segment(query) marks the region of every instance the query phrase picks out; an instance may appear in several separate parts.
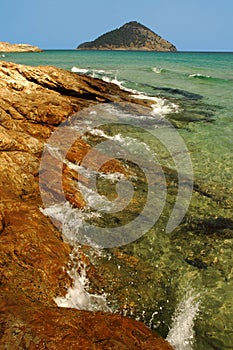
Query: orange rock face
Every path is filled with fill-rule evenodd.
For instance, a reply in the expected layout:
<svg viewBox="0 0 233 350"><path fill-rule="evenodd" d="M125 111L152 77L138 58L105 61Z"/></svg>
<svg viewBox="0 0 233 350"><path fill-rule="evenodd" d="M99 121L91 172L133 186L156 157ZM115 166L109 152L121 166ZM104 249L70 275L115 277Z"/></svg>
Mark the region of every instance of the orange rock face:
<svg viewBox="0 0 233 350"><path fill-rule="evenodd" d="M72 309L46 307L38 304L17 302L9 299L1 305L2 340L2 344L5 344L5 348L12 349L54 349L59 350L68 349L81 350L114 349L118 350L122 349L133 349L172 350L172 347L164 340L145 327L142 323L117 315L99 312L80 311Z"/></svg>
<svg viewBox="0 0 233 350"><path fill-rule="evenodd" d="M82 108L101 101L107 102L132 101L132 97L114 85L51 67L27 67L10 63L0 62L0 189L1 201L0 205L1 285L1 323L2 335L0 349L172 349L166 342L158 337L143 325L135 321L116 315L58 308L53 299L64 294L72 282L66 271L71 247L63 242L61 234L41 212L42 203L38 183L40 159L46 141L55 127ZM87 181L65 165L63 171L63 189L66 197L72 204L80 209L86 203L75 186L75 181ZM66 157L71 161L81 159L90 146L78 139ZM119 171L121 167L120 162L111 162L105 165L105 171L111 169ZM45 183L48 198L59 197L60 192L50 192L50 183ZM54 176L57 166L56 159L51 168L51 182L56 181Z"/></svg>

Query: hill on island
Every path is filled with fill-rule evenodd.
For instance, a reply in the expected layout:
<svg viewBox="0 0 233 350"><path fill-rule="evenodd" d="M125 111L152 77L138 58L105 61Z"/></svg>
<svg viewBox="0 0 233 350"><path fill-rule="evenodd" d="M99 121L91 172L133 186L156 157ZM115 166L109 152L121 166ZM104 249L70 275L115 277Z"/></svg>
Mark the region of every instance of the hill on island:
<svg viewBox="0 0 233 350"><path fill-rule="evenodd" d="M176 47L168 41L164 39L160 36L145 26L135 21L131 21L116 29L108 32L100 36L93 41L89 42L84 42L76 48L79 50L130 50L153 51L177 51Z"/></svg>

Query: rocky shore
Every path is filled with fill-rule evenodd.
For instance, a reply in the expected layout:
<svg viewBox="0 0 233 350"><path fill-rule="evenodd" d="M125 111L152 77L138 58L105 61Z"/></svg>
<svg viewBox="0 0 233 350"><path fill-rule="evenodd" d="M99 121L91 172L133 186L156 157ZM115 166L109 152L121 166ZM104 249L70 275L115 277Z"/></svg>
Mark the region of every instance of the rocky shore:
<svg viewBox="0 0 233 350"><path fill-rule="evenodd" d="M13 44L6 42L0 42L0 52L42 52L42 51L39 47L28 44Z"/></svg>
<svg viewBox="0 0 233 350"><path fill-rule="evenodd" d="M0 66L0 190L1 197L0 210L1 276L1 319L1 342L0 349L111 349L173 349L168 343L141 323L119 315L109 313L84 311L72 309L58 308L53 298L66 294L67 288L73 283L66 272L71 247L63 241L61 234L41 212L42 203L38 183L40 159L43 151L44 144L56 127L74 113L85 107L101 102L137 102L143 104L148 102L134 100L129 94L121 90L118 86L85 76L82 76L52 67L29 67L1 61ZM64 191L68 200L76 207L83 207L83 200L78 193L74 193L73 189L77 176L70 168L64 167ZM78 159L90 145L78 139L69 156ZM93 265L83 256L88 267L89 278L101 278ZM120 164L112 161L107 170L119 169Z"/></svg>

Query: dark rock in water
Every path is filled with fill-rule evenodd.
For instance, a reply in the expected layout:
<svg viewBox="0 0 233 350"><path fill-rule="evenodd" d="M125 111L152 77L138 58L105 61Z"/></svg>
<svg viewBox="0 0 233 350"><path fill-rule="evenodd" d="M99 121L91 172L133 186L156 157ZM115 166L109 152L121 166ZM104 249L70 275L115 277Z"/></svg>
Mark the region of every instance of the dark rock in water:
<svg viewBox="0 0 233 350"><path fill-rule="evenodd" d="M193 224L195 223L195 233L198 234L204 234L209 236L213 236L232 239L233 237L233 220L227 218L220 217L215 219L213 218L206 218L197 222L194 221Z"/></svg>
<svg viewBox="0 0 233 350"><path fill-rule="evenodd" d="M133 21L125 24L119 28L106 33L102 35L95 40L90 42L83 43L76 48L79 50L130 50L153 51L177 51L175 46L155 33L151 30L143 25L135 21Z"/></svg>
<svg viewBox="0 0 233 350"><path fill-rule="evenodd" d="M194 259L192 260L188 258L186 258L185 261L186 262L191 265L198 268L199 269L205 269L209 266L208 265L199 259Z"/></svg>
<svg viewBox="0 0 233 350"><path fill-rule="evenodd" d="M119 349L172 349L168 343L153 333L145 326L136 321L115 315L58 308L54 301L54 297L65 295L72 282L66 271L70 259L71 247L63 242L61 234L52 224L49 218L44 216L39 209L44 205L41 200L38 181L40 158L46 142L57 125L82 108L100 102L133 101L132 97L115 85L106 83L100 80L82 76L52 67L28 67L11 63L0 62L0 87L1 91L0 110L0 189L1 201L0 205L1 263L1 303L1 349L94 349L114 348ZM77 174L66 166L63 168L63 186L66 197L74 207L82 208L86 203L76 188ZM68 153L68 158L77 162L86 154L90 146L82 140L78 139ZM41 185L47 186L48 197L60 197L60 192L52 193L49 186L56 179L57 163L55 159L51 165L50 181ZM105 170L120 171L122 165L117 161L112 161L105 165ZM90 263L89 273L99 275Z"/></svg>
<svg viewBox="0 0 233 350"><path fill-rule="evenodd" d="M172 113L172 111L167 115L167 119L177 128L186 128L189 123L203 122L213 122L215 119L215 114L223 107L215 105L211 105L207 103L202 101L203 97L199 94L184 90L176 88L156 86L150 84L144 83L137 83L137 88L142 88L143 92L146 88L148 96L154 96L155 94L169 102L174 103L180 108ZM133 82L127 81L131 84Z"/></svg>
<svg viewBox="0 0 233 350"><path fill-rule="evenodd" d="M181 95L183 97L189 100L199 100L203 98L204 97L199 94L193 93L188 91L176 88L166 87L159 87L148 84L141 84L142 86L146 86L150 88L153 91L162 96L163 96L163 92L165 92L164 96L169 97L173 97ZM140 83L137 84L140 85Z"/></svg>

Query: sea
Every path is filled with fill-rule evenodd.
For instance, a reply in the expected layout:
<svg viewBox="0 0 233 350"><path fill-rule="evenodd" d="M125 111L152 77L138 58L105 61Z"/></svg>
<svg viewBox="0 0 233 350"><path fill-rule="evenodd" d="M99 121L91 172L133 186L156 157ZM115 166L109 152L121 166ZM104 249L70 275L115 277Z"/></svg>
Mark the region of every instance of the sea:
<svg viewBox="0 0 233 350"><path fill-rule="evenodd" d="M93 123L93 128L87 131L100 142L108 141L103 151L112 147L113 142L125 147L128 153L137 152L132 161L143 167L144 152L150 152L150 158L155 156L157 165L154 172L164 180L159 193L168 206L165 210L161 209L154 222L149 225L129 225L122 221L120 228L127 226L126 233L131 239L104 245L102 241L92 245L90 259L108 282L97 291L89 283L85 265L77 265L78 250L83 238L79 233L85 217L97 216L98 205L105 206L106 202L96 205L100 198L91 190L82 188L85 198L89 203L88 213L82 213L66 204L41 209L44 214L61 221L64 225L63 233L66 240L72 243L71 267L69 273L74 281L73 287L68 290L66 298L58 297L56 301L58 306L92 310L101 310L120 313L143 322L166 338L177 350L194 350L233 349L233 260L232 256L233 240L233 198L233 52L159 52L110 51L46 50L40 53L0 53L0 60L35 66L42 65L52 65L77 74L84 74L116 84L138 98L153 102L153 112L143 115L122 105L107 105L90 111L90 115L104 116L105 124L117 116L111 129ZM112 182L110 187L103 185L101 197L118 181L123 179L117 174L104 180ZM133 190L142 185L140 197L145 190L142 184L144 180L137 182L134 177ZM177 216L179 211L179 220L169 220L168 216ZM152 190L152 202L158 188L154 186ZM144 210L140 223L149 214ZM105 227L109 223L105 217L101 225ZM185 197L185 202L178 202L179 197ZM124 157L117 148L118 158ZM130 216L131 207L124 216ZM136 226L142 234L136 235ZM150 175L151 182L157 181ZM119 128L121 122L125 127ZM78 168L84 172L89 170ZM134 126L138 129L132 132Z"/></svg>

